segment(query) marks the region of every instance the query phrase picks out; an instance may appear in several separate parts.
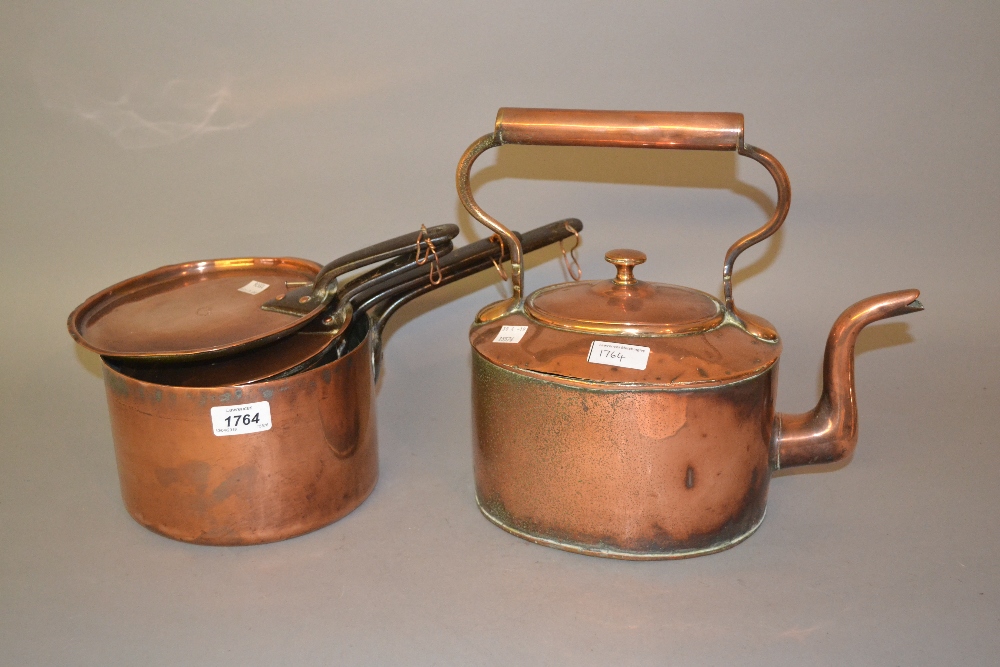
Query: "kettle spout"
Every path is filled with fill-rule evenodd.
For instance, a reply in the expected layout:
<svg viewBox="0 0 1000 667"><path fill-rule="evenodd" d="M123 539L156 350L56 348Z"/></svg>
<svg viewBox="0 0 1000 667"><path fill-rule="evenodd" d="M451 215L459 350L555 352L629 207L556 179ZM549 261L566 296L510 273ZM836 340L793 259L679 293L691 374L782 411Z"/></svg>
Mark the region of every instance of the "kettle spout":
<svg viewBox="0 0 1000 667"><path fill-rule="evenodd" d="M920 291L911 289L872 296L851 306L843 312L833 325L826 345L823 372L823 391L817 406L809 412L791 415L777 414L774 434L775 458L775 469L837 461L853 453L858 437L854 376L854 353L857 337L864 327L879 320L922 310L923 306L917 299Z"/></svg>

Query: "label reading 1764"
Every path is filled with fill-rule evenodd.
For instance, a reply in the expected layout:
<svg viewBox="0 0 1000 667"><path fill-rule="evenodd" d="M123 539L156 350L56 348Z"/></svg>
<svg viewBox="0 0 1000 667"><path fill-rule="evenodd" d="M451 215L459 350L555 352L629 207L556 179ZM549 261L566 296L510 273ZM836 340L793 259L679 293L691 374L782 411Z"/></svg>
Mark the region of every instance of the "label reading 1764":
<svg viewBox="0 0 1000 667"><path fill-rule="evenodd" d="M587 360L591 363L603 364L645 371L651 349L647 347L597 341L592 341Z"/></svg>
<svg viewBox="0 0 1000 667"><path fill-rule="evenodd" d="M272 425L271 420L270 407L268 401L263 401L240 405L211 407L211 414L213 431L216 436L224 436L253 433L270 430Z"/></svg>

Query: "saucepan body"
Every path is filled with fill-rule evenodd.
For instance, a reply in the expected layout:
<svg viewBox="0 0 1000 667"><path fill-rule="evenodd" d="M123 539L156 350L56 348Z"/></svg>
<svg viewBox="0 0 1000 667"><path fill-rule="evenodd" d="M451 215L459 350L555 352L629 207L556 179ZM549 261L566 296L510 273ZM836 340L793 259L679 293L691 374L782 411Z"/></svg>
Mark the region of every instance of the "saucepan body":
<svg viewBox="0 0 1000 667"><path fill-rule="evenodd" d="M374 337L367 317L352 324L353 348L336 360L292 376L248 385L192 388L156 384L135 379L107 359L103 366L111 425L124 504L136 521L152 530L177 540L212 545L243 545L277 541L310 532L338 520L359 506L376 486L378 462L372 354Z"/></svg>

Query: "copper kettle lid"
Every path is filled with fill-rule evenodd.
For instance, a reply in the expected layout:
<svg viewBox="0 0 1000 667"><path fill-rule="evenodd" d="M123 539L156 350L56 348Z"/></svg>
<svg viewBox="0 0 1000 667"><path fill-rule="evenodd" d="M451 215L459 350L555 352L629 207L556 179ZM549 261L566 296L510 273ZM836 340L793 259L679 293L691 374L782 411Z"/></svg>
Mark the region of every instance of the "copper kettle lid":
<svg viewBox="0 0 1000 667"><path fill-rule="evenodd" d="M776 334L760 337L755 329L773 330L766 321L742 312L740 318L728 312L722 302L701 291L690 288L636 280L633 268L647 259L641 251L618 249L607 252L604 258L618 268L614 279L555 284L536 291L526 298L522 309L513 309L498 317L480 318L470 334L471 344L481 356L502 367L587 383L672 388L690 388L732 383L759 374L773 365L782 350ZM633 361L607 362L595 357L595 346L622 349L639 356ZM512 340L504 332L520 332Z"/></svg>
<svg viewBox="0 0 1000 667"><path fill-rule="evenodd" d="M524 309L536 321L559 329L615 335L646 336L682 335L704 332L715 328L724 322L725 312L723 304L706 293L685 287L640 281L633 276L634 267L646 261L646 255L639 250L615 249L607 252L604 258L618 269L614 279L557 284L536 291L525 300Z"/></svg>

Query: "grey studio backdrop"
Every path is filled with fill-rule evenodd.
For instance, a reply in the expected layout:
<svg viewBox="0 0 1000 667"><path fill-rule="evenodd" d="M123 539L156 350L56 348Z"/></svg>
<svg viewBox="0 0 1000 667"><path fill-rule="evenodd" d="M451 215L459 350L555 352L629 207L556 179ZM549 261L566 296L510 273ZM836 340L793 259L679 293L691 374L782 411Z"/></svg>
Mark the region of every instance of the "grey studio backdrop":
<svg viewBox="0 0 1000 667"><path fill-rule="evenodd" d="M289 6L215 1L204 3L4 3L0 8L0 210L3 354L0 411L0 665L279 664L551 665L666 664L996 664L1000 640L997 251L1000 6L994 2L297 3ZM530 544L491 526L476 509L473 486L468 326L477 311L506 290L492 270L407 305L390 327L378 400L381 478L372 496L347 518L305 537L257 547L213 548L175 542L147 531L127 516L120 495L98 358L72 344L64 319L87 295L160 265L217 256L290 255L323 261L371 242L431 224L459 222L464 243L487 235L458 205L454 168L466 145L491 129L498 106L742 111L748 142L772 152L789 171L794 198L785 228L738 261L735 294L740 306L772 320L784 338L778 409L796 413L816 402L824 338L841 309L870 294L917 286L927 311L870 327L858 343L857 372L862 435L848 464L784 475L772 481L767 519L753 537L728 552L684 561L624 562L580 556ZM763 168L732 154L577 148L503 147L478 161L474 193L487 211L518 230L574 215L585 223L580 259L586 278L610 277L605 250L632 246L649 254L638 276L720 293L722 257L733 240L762 224L774 207L774 188ZM557 249L529 256L528 290L566 279Z"/></svg>

